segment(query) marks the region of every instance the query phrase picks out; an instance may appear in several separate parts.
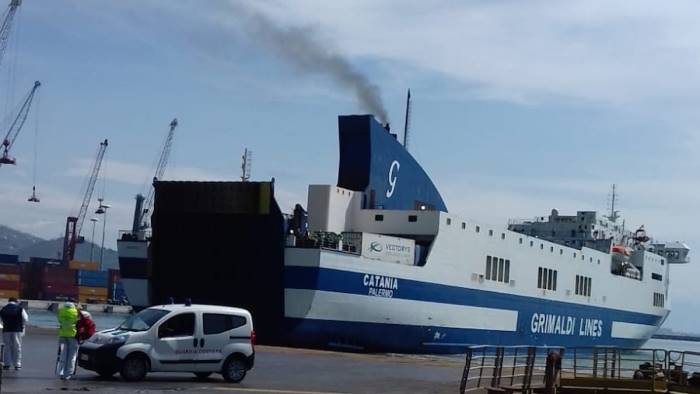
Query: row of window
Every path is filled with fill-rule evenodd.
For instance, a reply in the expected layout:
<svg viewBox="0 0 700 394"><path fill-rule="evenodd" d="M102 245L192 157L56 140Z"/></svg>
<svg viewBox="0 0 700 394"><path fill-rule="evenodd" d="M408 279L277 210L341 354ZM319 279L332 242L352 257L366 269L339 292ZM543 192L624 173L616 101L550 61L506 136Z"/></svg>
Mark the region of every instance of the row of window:
<svg viewBox="0 0 700 394"><path fill-rule="evenodd" d="M245 325L247 321L245 317L235 315L217 314L204 313L202 318L204 335L212 335L226 332ZM191 336L195 333L195 313L184 313L172 317L162 324L158 330L158 338Z"/></svg>
<svg viewBox="0 0 700 394"><path fill-rule="evenodd" d="M653 305L657 307L664 307L665 299L665 298L664 294L654 292L653 295Z"/></svg>
<svg viewBox="0 0 700 394"><path fill-rule="evenodd" d="M576 275L575 292L576 295L581 295L589 297L591 296L591 292L592 278L580 275Z"/></svg>
<svg viewBox="0 0 700 394"><path fill-rule="evenodd" d="M557 289L557 270L550 269L541 267L539 267L538 272L538 288L547 290L551 290L556 291Z"/></svg>
<svg viewBox="0 0 700 394"><path fill-rule="evenodd" d="M415 215L408 215L408 222L417 222L417 216ZM375 217L375 221L383 221L385 216L381 214L377 214ZM452 221L452 218L446 218L446 225L451 225ZM475 228L476 233L480 233L480 226L477 225ZM466 222L462 222L461 225L462 229L466 229ZM489 229L489 236L494 236L494 231ZM501 239L505 239L506 235L505 233L501 233L500 236ZM558 253L563 256L564 250L560 248ZM544 244L540 242L540 249L544 251ZM550 246L549 249L552 254L554 251L554 246ZM519 243L523 245L523 238L519 238ZM534 247L534 241L530 241L530 247ZM573 252L573 258L577 258L577 253ZM585 256L581 254L581 260L585 260ZM591 256L588 261L593 262L593 258ZM596 263L600 264L600 259L598 259Z"/></svg>
<svg viewBox="0 0 700 394"><path fill-rule="evenodd" d="M486 256L486 265L485 276L486 280L498 281L499 282L508 283L510 279L509 274L510 264L510 260L504 259L493 256Z"/></svg>

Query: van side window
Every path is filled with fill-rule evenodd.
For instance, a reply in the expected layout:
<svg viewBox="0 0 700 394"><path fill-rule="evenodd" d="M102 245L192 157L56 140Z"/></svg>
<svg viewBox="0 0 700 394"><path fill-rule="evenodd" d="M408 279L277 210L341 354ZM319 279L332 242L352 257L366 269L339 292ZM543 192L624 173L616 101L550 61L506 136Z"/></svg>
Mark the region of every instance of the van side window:
<svg viewBox="0 0 700 394"><path fill-rule="evenodd" d="M184 313L172 317L162 324L160 326L158 330L158 337L160 338L193 336L195 329L195 313Z"/></svg>
<svg viewBox="0 0 700 394"><path fill-rule="evenodd" d="M203 331L205 335L210 335L222 333L245 325L247 321L245 317L235 315L219 314L203 313Z"/></svg>

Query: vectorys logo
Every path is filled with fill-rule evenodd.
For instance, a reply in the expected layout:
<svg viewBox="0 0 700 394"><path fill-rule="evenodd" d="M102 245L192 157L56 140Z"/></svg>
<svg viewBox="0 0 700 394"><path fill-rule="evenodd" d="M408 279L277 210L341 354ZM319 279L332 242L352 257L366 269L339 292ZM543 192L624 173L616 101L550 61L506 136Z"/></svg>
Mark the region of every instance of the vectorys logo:
<svg viewBox="0 0 700 394"><path fill-rule="evenodd" d="M380 242L376 241L372 241L374 242L371 242L369 247L370 251L379 253L383 251L383 248Z"/></svg>
<svg viewBox="0 0 700 394"><path fill-rule="evenodd" d="M390 188L387 190L386 195L387 198L391 198L394 192L397 180L397 175L394 174L394 171L398 172L400 168L400 164L398 161L394 160L395 161L392 161L388 175L388 181Z"/></svg>

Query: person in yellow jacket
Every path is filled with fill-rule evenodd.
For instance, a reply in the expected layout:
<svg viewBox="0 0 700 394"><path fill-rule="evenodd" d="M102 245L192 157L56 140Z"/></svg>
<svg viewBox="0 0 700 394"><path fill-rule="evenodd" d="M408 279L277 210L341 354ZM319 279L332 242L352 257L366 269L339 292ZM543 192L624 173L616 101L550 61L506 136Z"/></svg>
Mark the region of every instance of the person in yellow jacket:
<svg viewBox="0 0 700 394"><path fill-rule="evenodd" d="M58 307L57 317L59 325L59 356L57 362L56 372L62 380L70 380L75 371L76 360L78 349L78 343L76 339L76 324L79 318L79 312L75 305L71 302L67 302Z"/></svg>

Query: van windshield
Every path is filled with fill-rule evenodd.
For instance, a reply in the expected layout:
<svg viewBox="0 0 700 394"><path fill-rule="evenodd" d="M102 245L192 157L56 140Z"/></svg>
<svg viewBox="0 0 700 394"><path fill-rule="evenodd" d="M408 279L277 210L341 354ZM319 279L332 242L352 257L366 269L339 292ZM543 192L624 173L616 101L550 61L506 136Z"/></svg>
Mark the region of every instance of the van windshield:
<svg viewBox="0 0 700 394"><path fill-rule="evenodd" d="M163 317L169 313L169 311L161 309L145 309L124 321L118 328L119 329L129 331L147 331L149 328Z"/></svg>

